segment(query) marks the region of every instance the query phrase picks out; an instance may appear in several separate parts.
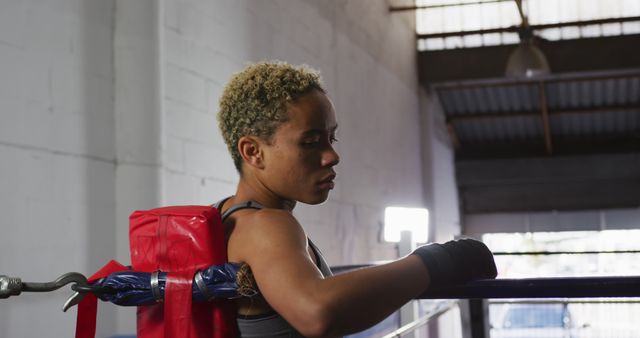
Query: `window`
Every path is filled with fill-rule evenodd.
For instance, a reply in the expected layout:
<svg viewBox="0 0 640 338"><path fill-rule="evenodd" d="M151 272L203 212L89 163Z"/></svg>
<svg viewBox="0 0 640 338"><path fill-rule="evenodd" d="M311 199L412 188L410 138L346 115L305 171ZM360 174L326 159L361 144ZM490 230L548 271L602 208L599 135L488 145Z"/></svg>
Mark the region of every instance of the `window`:
<svg viewBox="0 0 640 338"><path fill-rule="evenodd" d="M494 29L520 25L521 23L515 0L416 0L416 6L428 8L416 10L416 34L427 34ZM635 17L640 16L640 1L636 0L523 0L523 10L529 19L530 25L550 24L614 18ZM559 40L617 35L636 34L640 33L640 21L635 21L584 26L576 26L536 30L535 34L547 40ZM519 43L517 33L503 32L436 38L418 39L418 50L434 50L512 44Z"/></svg>

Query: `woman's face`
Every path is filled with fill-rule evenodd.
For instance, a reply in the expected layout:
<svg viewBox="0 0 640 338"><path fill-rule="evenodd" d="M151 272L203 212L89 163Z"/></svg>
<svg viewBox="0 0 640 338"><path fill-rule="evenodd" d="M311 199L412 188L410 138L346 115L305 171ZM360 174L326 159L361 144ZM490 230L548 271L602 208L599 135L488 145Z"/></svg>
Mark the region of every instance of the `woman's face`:
<svg viewBox="0 0 640 338"><path fill-rule="evenodd" d="M289 120L278 127L272 138L272 142L264 147L264 158L265 168L262 179L267 188L282 199L297 201L309 204L316 204L324 202L328 197L329 192L334 186L335 172L332 168L339 163L339 156L333 148L337 126L335 113L332 103L325 94L317 90L311 92L299 98L288 105Z"/></svg>

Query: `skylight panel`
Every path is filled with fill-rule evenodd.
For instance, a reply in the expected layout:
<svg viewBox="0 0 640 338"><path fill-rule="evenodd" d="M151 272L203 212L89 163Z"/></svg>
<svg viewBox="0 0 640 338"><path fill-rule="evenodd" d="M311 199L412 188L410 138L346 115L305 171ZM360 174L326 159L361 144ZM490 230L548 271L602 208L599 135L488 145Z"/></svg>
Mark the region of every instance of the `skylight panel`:
<svg viewBox="0 0 640 338"><path fill-rule="evenodd" d="M426 8L416 9L416 34L430 35L444 33L473 32L519 26L521 22L515 0L415 0L416 6ZM532 26L618 18L640 17L640 0L523 0L523 9ZM535 34L545 39L553 41L557 40L587 38L640 33L640 20L627 22L605 23L564 27L555 27L535 30ZM511 44L516 44L519 40L515 32L482 33L481 34L428 38L418 44L418 50L432 50L458 48L467 48Z"/></svg>

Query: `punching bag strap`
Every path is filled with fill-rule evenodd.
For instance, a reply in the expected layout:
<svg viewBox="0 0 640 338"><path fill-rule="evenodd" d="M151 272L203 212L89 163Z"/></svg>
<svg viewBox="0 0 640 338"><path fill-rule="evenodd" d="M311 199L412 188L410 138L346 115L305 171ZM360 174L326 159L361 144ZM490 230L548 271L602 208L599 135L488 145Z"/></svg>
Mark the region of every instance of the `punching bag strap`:
<svg viewBox="0 0 640 338"><path fill-rule="evenodd" d="M92 293L88 293L78 305L75 338L94 338L96 331L97 303L97 297ZM88 278L88 282L92 283L109 275L114 272L125 271L129 270L127 267L113 260L108 263L93 275Z"/></svg>

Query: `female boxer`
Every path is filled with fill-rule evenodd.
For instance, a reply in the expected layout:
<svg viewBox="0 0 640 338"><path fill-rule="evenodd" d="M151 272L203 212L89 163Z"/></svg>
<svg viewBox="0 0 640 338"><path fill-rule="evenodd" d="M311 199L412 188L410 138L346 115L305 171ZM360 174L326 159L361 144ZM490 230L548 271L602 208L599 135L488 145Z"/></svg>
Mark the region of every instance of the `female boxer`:
<svg viewBox="0 0 640 338"><path fill-rule="evenodd" d="M279 62L266 62L249 66L229 81L220 100L219 125L240 177L235 195L218 203L227 231L228 257L230 262L243 262L249 266L259 289L259 295L239 300L238 322L242 337L311 337L338 336L362 330L375 324L430 287L496 276L495 265L490 251L480 241L464 240L425 246L417 249L413 254L388 264L333 276L319 251L308 238L303 227L291 213L297 202L316 204L324 202L334 187L335 168L340 159L333 147L338 126L334 107L316 71L304 66L294 66Z"/></svg>

